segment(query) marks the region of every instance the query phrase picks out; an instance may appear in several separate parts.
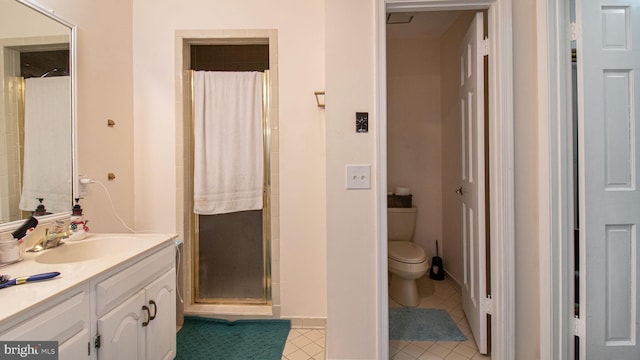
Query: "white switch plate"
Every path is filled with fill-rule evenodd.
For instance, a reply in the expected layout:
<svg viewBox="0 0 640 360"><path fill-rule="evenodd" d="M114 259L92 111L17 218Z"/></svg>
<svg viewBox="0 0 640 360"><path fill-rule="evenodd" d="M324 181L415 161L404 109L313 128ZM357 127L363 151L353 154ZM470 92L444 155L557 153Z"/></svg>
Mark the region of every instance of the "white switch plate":
<svg viewBox="0 0 640 360"><path fill-rule="evenodd" d="M366 164L367 165L346 165L346 189L371 189L371 184L370 165Z"/></svg>

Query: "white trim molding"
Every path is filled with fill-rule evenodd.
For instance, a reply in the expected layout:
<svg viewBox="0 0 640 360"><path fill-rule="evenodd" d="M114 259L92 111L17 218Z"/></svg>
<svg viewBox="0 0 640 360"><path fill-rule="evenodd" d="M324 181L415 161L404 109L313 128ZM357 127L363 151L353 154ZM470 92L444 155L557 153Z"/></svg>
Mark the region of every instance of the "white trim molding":
<svg viewBox="0 0 640 360"><path fill-rule="evenodd" d="M457 10L488 10L490 49L489 77L490 107L495 111L490 119L489 132L490 185L492 298L496 302L492 316L491 336L492 360L515 359L515 253L514 134L513 99L512 0L479 1L459 0L376 0L376 100L379 122L376 142L377 182L378 262L378 356L379 360L388 358L388 314L386 214L386 115L386 49L385 26L386 12Z"/></svg>
<svg viewBox="0 0 640 360"><path fill-rule="evenodd" d="M176 220L178 236L184 240L181 282L184 302L182 310L186 315L202 315L231 316L235 319L240 318L281 318L280 270L275 267L280 265L279 243L280 235L277 217L270 217L271 239L271 251L270 255L271 267L270 281L271 285L271 297L266 305L222 305L197 303L192 285L194 280L194 269L192 255L195 245L193 237L192 200L191 177L192 165L188 160L192 158L191 119L190 86L187 75L189 67L189 49L191 45L269 44L270 98L270 133L276 132L279 125L278 97L279 75L277 50L278 46L278 31L274 29L235 29L191 30L175 30L175 71L176 105L175 109L176 127L176 168L180 170L176 172ZM270 187L272 212L279 202L279 191L277 187L279 173L275 170L270 173L272 182ZM278 147L277 136L271 136L270 151L271 157Z"/></svg>
<svg viewBox="0 0 640 360"><path fill-rule="evenodd" d="M405 12L426 11L435 10L440 11L449 10L453 11L458 10L468 10L487 9L491 7L495 2L491 0L481 0L477 1L471 0L422 0L418 1L414 0L386 0L386 10L393 12Z"/></svg>
<svg viewBox="0 0 640 360"><path fill-rule="evenodd" d="M491 235L491 250L492 297L495 302L495 312L492 316L492 359L515 359L515 216L514 165L513 70L512 21L512 0L496 0L489 9L489 23L490 53L489 76L490 108L496 110L489 120L490 191Z"/></svg>
<svg viewBox="0 0 640 360"><path fill-rule="evenodd" d="M547 359L566 359L573 358L573 335L571 328L573 313L572 295L573 290L572 251L573 228L572 223L573 212L572 169L572 127L570 119L572 115L571 102L571 56L569 6L568 1L548 0L537 1L537 31L539 122L539 151L538 178L540 199L539 218L540 304L540 357Z"/></svg>
<svg viewBox="0 0 640 360"><path fill-rule="evenodd" d="M378 118L378 124L376 134L376 166L377 170L376 177L376 202L378 258L377 265L377 322L378 336L377 347L378 359L389 359L389 354L388 303L388 270L387 225L387 123L386 119L387 109L386 40L386 5L385 0L378 0L375 5L376 27L376 35L374 67L376 71L375 83L376 111Z"/></svg>

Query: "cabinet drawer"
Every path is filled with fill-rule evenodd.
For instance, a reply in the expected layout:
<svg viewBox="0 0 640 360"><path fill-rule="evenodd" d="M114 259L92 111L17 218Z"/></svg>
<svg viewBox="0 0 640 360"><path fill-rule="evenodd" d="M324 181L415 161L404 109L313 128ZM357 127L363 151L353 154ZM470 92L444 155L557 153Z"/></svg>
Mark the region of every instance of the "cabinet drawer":
<svg viewBox="0 0 640 360"><path fill-rule="evenodd" d="M169 246L136 263L124 270L113 275L107 279L96 284L96 312L99 317L111 310L132 294L136 292L163 273L174 267L175 257L175 251L173 246Z"/></svg>
<svg viewBox="0 0 640 360"><path fill-rule="evenodd" d="M63 300L55 305L44 308L40 308L33 312L35 315L19 322L20 323L0 335L0 340L27 340L58 341L60 345L77 335L84 332L88 341L90 324L89 302L90 296L87 288L85 287L61 297ZM55 303L54 299L51 303Z"/></svg>

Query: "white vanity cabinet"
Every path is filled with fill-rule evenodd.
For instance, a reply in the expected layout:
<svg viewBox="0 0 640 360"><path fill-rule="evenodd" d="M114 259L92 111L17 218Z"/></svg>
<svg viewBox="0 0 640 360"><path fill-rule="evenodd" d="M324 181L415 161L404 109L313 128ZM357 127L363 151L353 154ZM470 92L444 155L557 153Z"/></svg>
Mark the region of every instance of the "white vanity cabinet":
<svg viewBox="0 0 640 360"><path fill-rule="evenodd" d="M62 275L51 280L10 287L0 290L0 303L5 307L0 309L0 341L58 341L59 360L148 359L173 359L176 355L176 281L174 236L159 234L135 234L123 236L96 236L96 247L107 247L121 240L123 247L113 247L109 253L94 260L49 264L37 262L37 253L8 269L10 273L42 273L57 270Z"/></svg>
<svg viewBox="0 0 640 360"><path fill-rule="evenodd" d="M174 249L171 247L150 256L102 281L95 284L97 325L96 342L98 358L103 359L173 359L176 354L175 275L174 258Z"/></svg>
<svg viewBox="0 0 640 360"><path fill-rule="evenodd" d="M91 338L90 329L90 297L88 283L87 285L74 289L59 297L10 322L3 324L0 328L0 341L58 341L59 347L58 351L59 359L89 359L91 350L89 346Z"/></svg>

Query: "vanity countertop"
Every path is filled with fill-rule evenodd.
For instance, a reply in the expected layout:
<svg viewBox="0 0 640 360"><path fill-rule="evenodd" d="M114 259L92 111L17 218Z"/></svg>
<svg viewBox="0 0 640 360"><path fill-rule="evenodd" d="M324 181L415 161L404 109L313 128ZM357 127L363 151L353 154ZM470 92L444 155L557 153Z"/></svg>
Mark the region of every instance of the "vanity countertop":
<svg viewBox="0 0 640 360"><path fill-rule="evenodd" d="M33 307L67 290L91 280L120 265L127 263L132 264L154 252L174 242L177 235L173 234L95 234L91 233L83 240L66 242L58 247L36 253L26 252L23 261L5 266L0 268L0 274L6 274L12 278L50 272L61 272L57 277L47 280L32 282L0 289L0 323L19 315ZM81 261L61 263L44 263L37 261L37 257L51 252L72 250L71 247L85 243L99 241L127 244L116 248L112 245L104 247L104 252L92 259Z"/></svg>

